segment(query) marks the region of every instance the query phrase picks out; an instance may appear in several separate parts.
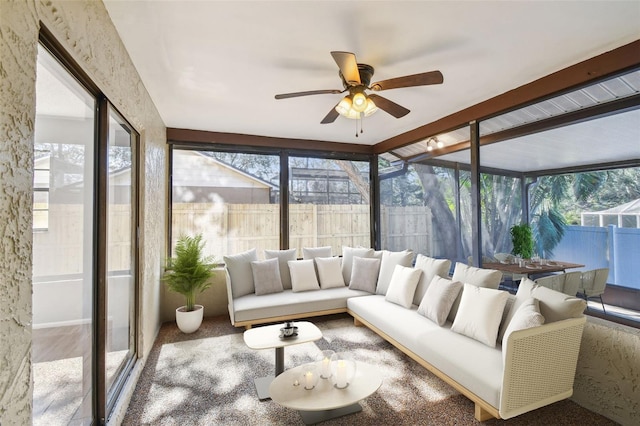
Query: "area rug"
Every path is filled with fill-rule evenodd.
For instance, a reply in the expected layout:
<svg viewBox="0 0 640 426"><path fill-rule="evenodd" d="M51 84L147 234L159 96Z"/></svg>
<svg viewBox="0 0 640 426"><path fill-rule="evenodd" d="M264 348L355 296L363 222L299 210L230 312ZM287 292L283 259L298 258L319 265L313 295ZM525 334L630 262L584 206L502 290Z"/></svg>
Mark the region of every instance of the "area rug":
<svg viewBox="0 0 640 426"><path fill-rule="evenodd" d="M255 351L245 346L241 331L228 334L169 343L159 343L150 357L132 399L123 424L134 425L298 425L303 423L297 412L281 406L270 400L258 401L252 379L274 373L275 354L273 349ZM377 392L361 402L363 408L361 412L322 423L326 425L469 425L475 424L473 403L365 327L354 327L352 318L344 316L314 321L323 333L323 338L315 342L285 347L285 369L316 360L322 350L329 349L339 352L348 352L356 359L376 366L383 377L383 384ZM536 425L541 424L616 424L567 400L508 421L489 421L484 424Z"/></svg>

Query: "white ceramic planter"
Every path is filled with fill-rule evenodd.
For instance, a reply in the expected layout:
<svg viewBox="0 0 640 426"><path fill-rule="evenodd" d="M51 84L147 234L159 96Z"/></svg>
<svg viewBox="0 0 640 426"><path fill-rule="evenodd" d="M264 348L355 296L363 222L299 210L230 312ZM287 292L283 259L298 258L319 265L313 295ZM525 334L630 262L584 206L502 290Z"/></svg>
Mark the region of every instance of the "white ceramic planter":
<svg viewBox="0 0 640 426"><path fill-rule="evenodd" d="M183 333L188 334L197 331L201 324L203 319L203 315L204 309L202 305L195 305L195 309L189 312L185 311L186 306L182 306L176 309L176 320L178 327Z"/></svg>

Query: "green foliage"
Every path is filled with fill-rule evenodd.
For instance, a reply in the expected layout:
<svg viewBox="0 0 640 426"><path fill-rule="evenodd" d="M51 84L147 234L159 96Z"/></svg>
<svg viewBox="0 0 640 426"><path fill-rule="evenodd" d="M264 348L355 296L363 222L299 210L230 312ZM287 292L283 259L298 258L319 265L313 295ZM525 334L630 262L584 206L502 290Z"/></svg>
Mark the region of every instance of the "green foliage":
<svg viewBox="0 0 640 426"><path fill-rule="evenodd" d="M511 234L513 247L512 254L520 256L527 259L532 257L534 250L534 243L532 230L528 224L522 224L518 225L514 225L509 229Z"/></svg>
<svg viewBox="0 0 640 426"><path fill-rule="evenodd" d="M162 279L166 284L169 289L186 297L186 311L193 311L195 304L195 296L210 287L209 279L212 278L214 265L212 256L203 257L202 252L205 244L202 240L203 236L199 234L193 237L185 236L181 236L178 240L175 250L176 256L168 259L167 264L168 271L165 274Z"/></svg>

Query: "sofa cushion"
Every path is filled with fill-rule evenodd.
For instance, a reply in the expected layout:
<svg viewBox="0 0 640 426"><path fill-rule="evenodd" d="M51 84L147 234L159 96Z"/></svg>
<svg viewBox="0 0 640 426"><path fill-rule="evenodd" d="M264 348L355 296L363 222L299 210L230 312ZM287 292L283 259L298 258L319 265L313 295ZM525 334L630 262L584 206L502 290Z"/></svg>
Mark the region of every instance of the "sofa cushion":
<svg viewBox="0 0 640 426"><path fill-rule="evenodd" d="M291 277L289 268L287 262L291 260L296 260L296 248L285 250L266 250L264 251L266 259L277 258L279 262L280 275L282 283L284 289L291 289Z"/></svg>
<svg viewBox="0 0 640 426"><path fill-rule="evenodd" d="M309 259L313 259L317 257L332 257L332 246L324 246L320 247L304 248L302 249L303 253L303 259L305 260Z"/></svg>
<svg viewBox="0 0 640 426"><path fill-rule="evenodd" d="M256 295L261 295L279 292L283 292L283 286L281 280L278 259L275 258L262 261L252 261L251 264Z"/></svg>
<svg viewBox="0 0 640 426"><path fill-rule="evenodd" d="M490 347L495 347L498 333L498 329L501 321L505 305L509 296L508 292L494 289L479 287L471 284L465 283L463 289L459 309L454 320L451 330L457 333L462 334L479 341Z"/></svg>
<svg viewBox="0 0 640 426"><path fill-rule="evenodd" d="M406 308L411 308L416 287L422 273L422 269L416 269L399 265L396 265L385 297L387 301L397 304Z"/></svg>
<svg viewBox="0 0 640 426"><path fill-rule="evenodd" d="M457 262L453 273L452 280L474 285L478 287L497 289L502 279L502 275L501 271L480 268L469 266L459 262ZM461 298L461 294L459 294L454 303L448 316L448 320L453 322L455 318Z"/></svg>
<svg viewBox="0 0 640 426"><path fill-rule="evenodd" d="M451 308L462 287L462 283L443 278L435 275L428 287L418 308L418 313L430 319L440 326L444 325Z"/></svg>
<svg viewBox="0 0 640 426"><path fill-rule="evenodd" d="M317 278L313 259L303 260L289 261L288 263L291 275L293 292L299 292L313 290L318 290L320 289Z"/></svg>
<svg viewBox="0 0 640 426"><path fill-rule="evenodd" d="M451 261L447 259L437 259L422 255L423 254L417 254L414 267L422 270L423 271L416 289L413 302L416 306L422 302L425 292L435 276L438 276L444 278L448 278L449 272L451 265Z"/></svg>
<svg viewBox="0 0 640 426"><path fill-rule="evenodd" d="M545 319L541 314L539 310L539 302L537 299L530 297L521 304L513 316L504 333L503 341L507 341L509 336L512 332L542 325L545 323Z"/></svg>
<svg viewBox="0 0 640 426"><path fill-rule="evenodd" d="M349 311L357 315L414 353L493 406L499 408L503 374L503 364L501 351L459 334L451 332L449 322L440 327L432 321L418 314L415 307L409 309L387 302L382 295L369 295L367 296L350 298L347 302Z"/></svg>
<svg viewBox="0 0 640 426"><path fill-rule="evenodd" d="M256 248L234 255L228 255L222 256L230 278L233 298L236 298L248 294L254 293L255 289L253 277L253 272L251 266L251 261L257 261Z"/></svg>
<svg viewBox="0 0 640 426"><path fill-rule="evenodd" d="M414 253L410 250L406 250L398 252L394 252L383 250L382 257L380 265L380 269L377 280L376 294L385 295L387 291L393 274L397 264L405 267L409 267L412 265Z"/></svg>
<svg viewBox="0 0 640 426"><path fill-rule="evenodd" d="M346 287L334 288L318 291L295 292L291 290L259 296L252 294L246 295L234 300L234 322L261 320L269 318L281 318L288 315L304 314L329 310L346 309L348 299L369 294L362 291L352 290Z"/></svg>
<svg viewBox="0 0 640 426"><path fill-rule="evenodd" d="M353 259L355 257L362 257L366 258L373 257L374 251L373 249L361 248L343 247L342 252L342 272L344 281L346 285L349 285L350 283L352 273ZM377 270L376 272L376 278L377 276Z"/></svg>
<svg viewBox="0 0 640 426"><path fill-rule="evenodd" d="M348 287L354 290L361 290L370 293L375 293L380 260L375 258L355 257L353 259L353 267L351 275L351 281Z"/></svg>
<svg viewBox="0 0 640 426"><path fill-rule="evenodd" d="M341 271L341 261L339 257L316 257L315 259L316 267L321 288L324 289L336 287L344 287L345 285Z"/></svg>

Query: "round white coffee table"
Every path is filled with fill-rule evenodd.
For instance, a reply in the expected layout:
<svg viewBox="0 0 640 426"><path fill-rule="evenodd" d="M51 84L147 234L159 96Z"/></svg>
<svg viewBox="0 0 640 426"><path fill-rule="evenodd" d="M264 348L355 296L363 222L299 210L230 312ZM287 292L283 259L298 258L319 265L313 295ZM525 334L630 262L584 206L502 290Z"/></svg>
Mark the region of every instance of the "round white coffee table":
<svg viewBox="0 0 640 426"><path fill-rule="evenodd" d="M269 387L269 391L272 401L289 408L298 410L305 424L308 425L361 411L363 409L358 402L366 398L378 390L382 383L382 376L376 367L357 361L356 374L354 380L344 389L335 388L331 379L320 379L314 389L306 390L302 384L295 385L296 381L300 382L303 366L299 366L286 371L275 378Z"/></svg>
<svg viewBox="0 0 640 426"><path fill-rule="evenodd" d="M322 336L322 332L311 322L302 321L293 323L298 327L298 335L293 337L285 338L280 338L280 329L284 326L281 324L277 324L253 328L245 331L243 335L245 343L249 348L257 350L275 348L275 376L279 376L284 370L284 347L319 340ZM269 386L274 376L267 376L254 379L256 390L260 400L269 399Z"/></svg>

